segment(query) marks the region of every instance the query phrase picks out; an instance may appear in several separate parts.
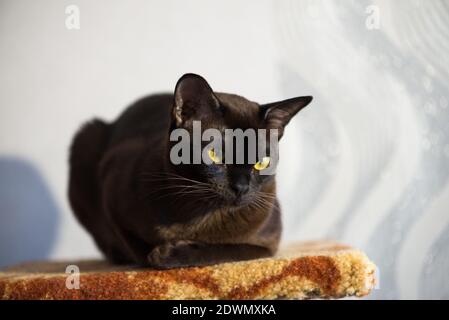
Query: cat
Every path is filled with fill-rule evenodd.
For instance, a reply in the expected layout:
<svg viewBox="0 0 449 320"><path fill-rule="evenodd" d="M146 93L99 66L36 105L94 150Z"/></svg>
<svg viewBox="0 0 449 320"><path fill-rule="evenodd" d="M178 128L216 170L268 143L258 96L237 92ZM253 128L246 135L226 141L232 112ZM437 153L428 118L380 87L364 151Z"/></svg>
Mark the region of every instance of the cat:
<svg viewBox="0 0 449 320"><path fill-rule="evenodd" d="M95 118L83 125L76 134L70 147L68 196L70 204L78 220L91 234L96 244L110 262L118 264L133 264L161 269L207 265L232 261L253 259L272 256L277 250L281 234L281 212L276 196L275 175L263 175L256 169L261 163L228 164L214 161L210 164L173 164L169 155L174 142L169 139L171 132L176 129L184 129L191 133L193 121L201 121L202 130L232 128L276 129L280 140L286 126L293 116L311 102L312 96L304 96L273 103L261 105L234 94L214 92L204 78L195 74L185 74L178 80L173 94L158 94L145 97L131 105L111 124ZM216 160L216 154L208 153L212 160Z"/></svg>

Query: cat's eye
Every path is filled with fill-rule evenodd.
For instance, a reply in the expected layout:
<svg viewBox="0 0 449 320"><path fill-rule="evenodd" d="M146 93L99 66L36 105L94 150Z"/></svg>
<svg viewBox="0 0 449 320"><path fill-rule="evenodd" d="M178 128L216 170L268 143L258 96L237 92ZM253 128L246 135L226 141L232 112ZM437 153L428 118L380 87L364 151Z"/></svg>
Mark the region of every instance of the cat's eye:
<svg viewBox="0 0 449 320"><path fill-rule="evenodd" d="M267 168L270 162L270 157L263 157L261 161L259 161L254 164L254 168L259 171Z"/></svg>
<svg viewBox="0 0 449 320"><path fill-rule="evenodd" d="M209 158L213 161L212 162L216 164L221 163L221 159L217 154L214 149L210 149L208 150L208 154Z"/></svg>

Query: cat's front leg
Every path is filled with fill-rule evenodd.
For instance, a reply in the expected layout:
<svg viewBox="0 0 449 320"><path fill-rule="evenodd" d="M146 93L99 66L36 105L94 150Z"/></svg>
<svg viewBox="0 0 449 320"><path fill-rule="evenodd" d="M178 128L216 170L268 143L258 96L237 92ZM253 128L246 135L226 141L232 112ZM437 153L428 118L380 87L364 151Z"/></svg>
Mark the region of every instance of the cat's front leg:
<svg viewBox="0 0 449 320"><path fill-rule="evenodd" d="M225 262L254 259L271 256L273 253L270 249L265 247L247 244L211 244L188 241L177 241L168 243L155 247L148 255L148 261L149 265L159 269L164 269L185 267L210 265Z"/></svg>

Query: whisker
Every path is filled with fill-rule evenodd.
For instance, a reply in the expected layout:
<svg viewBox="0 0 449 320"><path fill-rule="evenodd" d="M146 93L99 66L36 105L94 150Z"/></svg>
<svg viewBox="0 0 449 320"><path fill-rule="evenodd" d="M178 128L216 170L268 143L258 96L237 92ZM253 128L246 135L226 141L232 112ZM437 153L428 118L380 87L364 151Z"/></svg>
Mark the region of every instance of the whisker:
<svg viewBox="0 0 449 320"><path fill-rule="evenodd" d="M207 183L203 182L189 178L173 173L169 173L158 172L154 173L141 173L141 175L145 177L149 176L150 178L154 178L158 180L167 180L165 179L174 180L180 180L189 181L197 184L210 185ZM146 179L149 180L151 179Z"/></svg>

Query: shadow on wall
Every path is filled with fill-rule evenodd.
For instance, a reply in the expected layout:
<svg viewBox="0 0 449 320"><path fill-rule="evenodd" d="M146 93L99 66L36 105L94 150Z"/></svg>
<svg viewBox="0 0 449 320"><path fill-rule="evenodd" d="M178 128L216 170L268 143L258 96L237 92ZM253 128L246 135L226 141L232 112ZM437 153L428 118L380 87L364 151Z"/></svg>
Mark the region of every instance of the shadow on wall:
<svg viewBox="0 0 449 320"><path fill-rule="evenodd" d="M59 220L59 211L47 185L44 179L35 166L28 162L17 158L0 156L0 267L2 267L24 261L38 259L44 259L48 256L54 244Z"/></svg>

